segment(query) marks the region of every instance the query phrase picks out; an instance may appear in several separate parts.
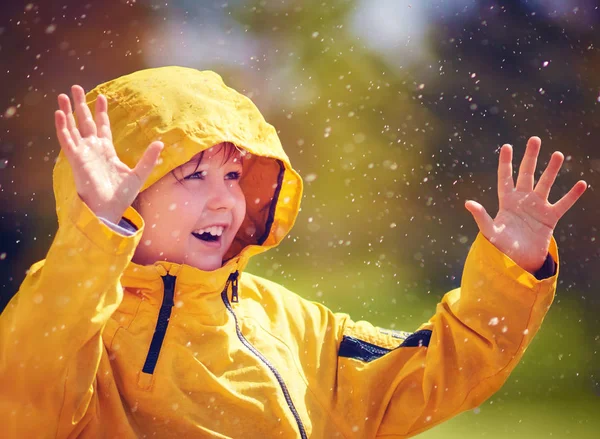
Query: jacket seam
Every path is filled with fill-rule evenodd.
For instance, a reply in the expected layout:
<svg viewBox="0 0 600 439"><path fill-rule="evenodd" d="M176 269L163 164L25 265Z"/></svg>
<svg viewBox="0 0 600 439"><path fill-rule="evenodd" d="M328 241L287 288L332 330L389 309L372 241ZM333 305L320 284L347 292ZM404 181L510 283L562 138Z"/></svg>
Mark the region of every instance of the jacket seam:
<svg viewBox="0 0 600 439"><path fill-rule="evenodd" d="M336 425L341 429L343 429L344 433L342 433L344 438L350 437L345 433L346 427L344 422L340 423L336 415L322 402L320 398L313 390L309 384L303 372L300 375L306 386L306 387L310 392L321 407L327 411L332 418L336 420ZM260 328L272 337L277 340L284 345L292 357L297 370L300 372L302 369L298 363L296 356L289 347L282 339L277 336L273 334L262 325L259 321L252 317L245 317L244 320L251 320L255 322Z"/></svg>
<svg viewBox="0 0 600 439"><path fill-rule="evenodd" d="M132 325L133 321L137 318L139 310L141 306L142 301L141 298L138 302L137 306L130 320L127 325L123 325L119 324L113 335L113 336L110 341L109 349L112 350L114 342L117 336L117 335L122 329L128 331L129 327Z"/></svg>
<svg viewBox="0 0 600 439"><path fill-rule="evenodd" d="M65 377L65 381L63 387L63 396L58 418L57 422L56 431L53 438L57 439L60 427L60 425L63 415L65 408L67 389L67 385L69 374L71 367L70 365L66 370Z"/></svg>

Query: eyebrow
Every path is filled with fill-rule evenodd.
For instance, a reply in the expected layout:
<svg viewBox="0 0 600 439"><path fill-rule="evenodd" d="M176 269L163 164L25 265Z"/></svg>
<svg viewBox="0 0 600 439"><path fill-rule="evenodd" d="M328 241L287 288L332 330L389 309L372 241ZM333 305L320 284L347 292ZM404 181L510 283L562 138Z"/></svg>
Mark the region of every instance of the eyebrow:
<svg viewBox="0 0 600 439"><path fill-rule="evenodd" d="M222 164L223 166L230 163L237 165L238 164L243 166L243 157L242 155L238 153L239 154L234 154L231 158ZM200 152L192 157L191 159L179 166L181 167L185 167L191 165L198 165L198 166L202 164L202 162L198 162L198 160L202 152Z"/></svg>

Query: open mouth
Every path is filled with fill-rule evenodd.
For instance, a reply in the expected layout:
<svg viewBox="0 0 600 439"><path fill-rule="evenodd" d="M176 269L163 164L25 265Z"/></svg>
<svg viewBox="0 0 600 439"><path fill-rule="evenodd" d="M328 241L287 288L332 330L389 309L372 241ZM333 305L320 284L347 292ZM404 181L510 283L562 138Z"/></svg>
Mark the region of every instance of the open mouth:
<svg viewBox="0 0 600 439"><path fill-rule="evenodd" d="M213 225L201 229L197 229L192 232L192 235L202 242L205 245L215 248L219 248L221 245L222 236L227 226L221 225Z"/></svg>
<svg viewBox="0 0 600 439"><path fill-rule="evenodd" d="M200 234L198 233L192 232L192 235L204 242L219 242L221 238L221 236L213 235L209 232L205 232Z"/></svg>

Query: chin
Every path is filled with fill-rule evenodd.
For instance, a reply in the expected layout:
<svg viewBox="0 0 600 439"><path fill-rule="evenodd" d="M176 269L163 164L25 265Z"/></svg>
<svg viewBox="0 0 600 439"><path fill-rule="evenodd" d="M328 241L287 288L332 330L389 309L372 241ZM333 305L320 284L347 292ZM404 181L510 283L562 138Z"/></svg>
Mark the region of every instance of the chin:
<svg viewBox="0 0 600 439"><path fill-rule="evenodd" d="M197 268L203 271L213 271L218 269L222 267L222 262L220 261L207 261L206 259L202 260L202 259L198 261L189 261L188 264L192 265Z"/></svg>

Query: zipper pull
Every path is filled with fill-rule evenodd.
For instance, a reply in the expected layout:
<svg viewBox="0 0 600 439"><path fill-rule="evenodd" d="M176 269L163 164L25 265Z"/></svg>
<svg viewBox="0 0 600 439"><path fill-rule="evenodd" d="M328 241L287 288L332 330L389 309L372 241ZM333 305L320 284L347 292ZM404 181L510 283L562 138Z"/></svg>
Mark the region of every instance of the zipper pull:
<svg viewBox="0 0 600 439"><path fill-rule="evenodd" d="M238 278L239 274L237 270L235 272L230 274L229 280L231 281L232 285L232 303L237 303L239 302L238 293Z"/></svg>

